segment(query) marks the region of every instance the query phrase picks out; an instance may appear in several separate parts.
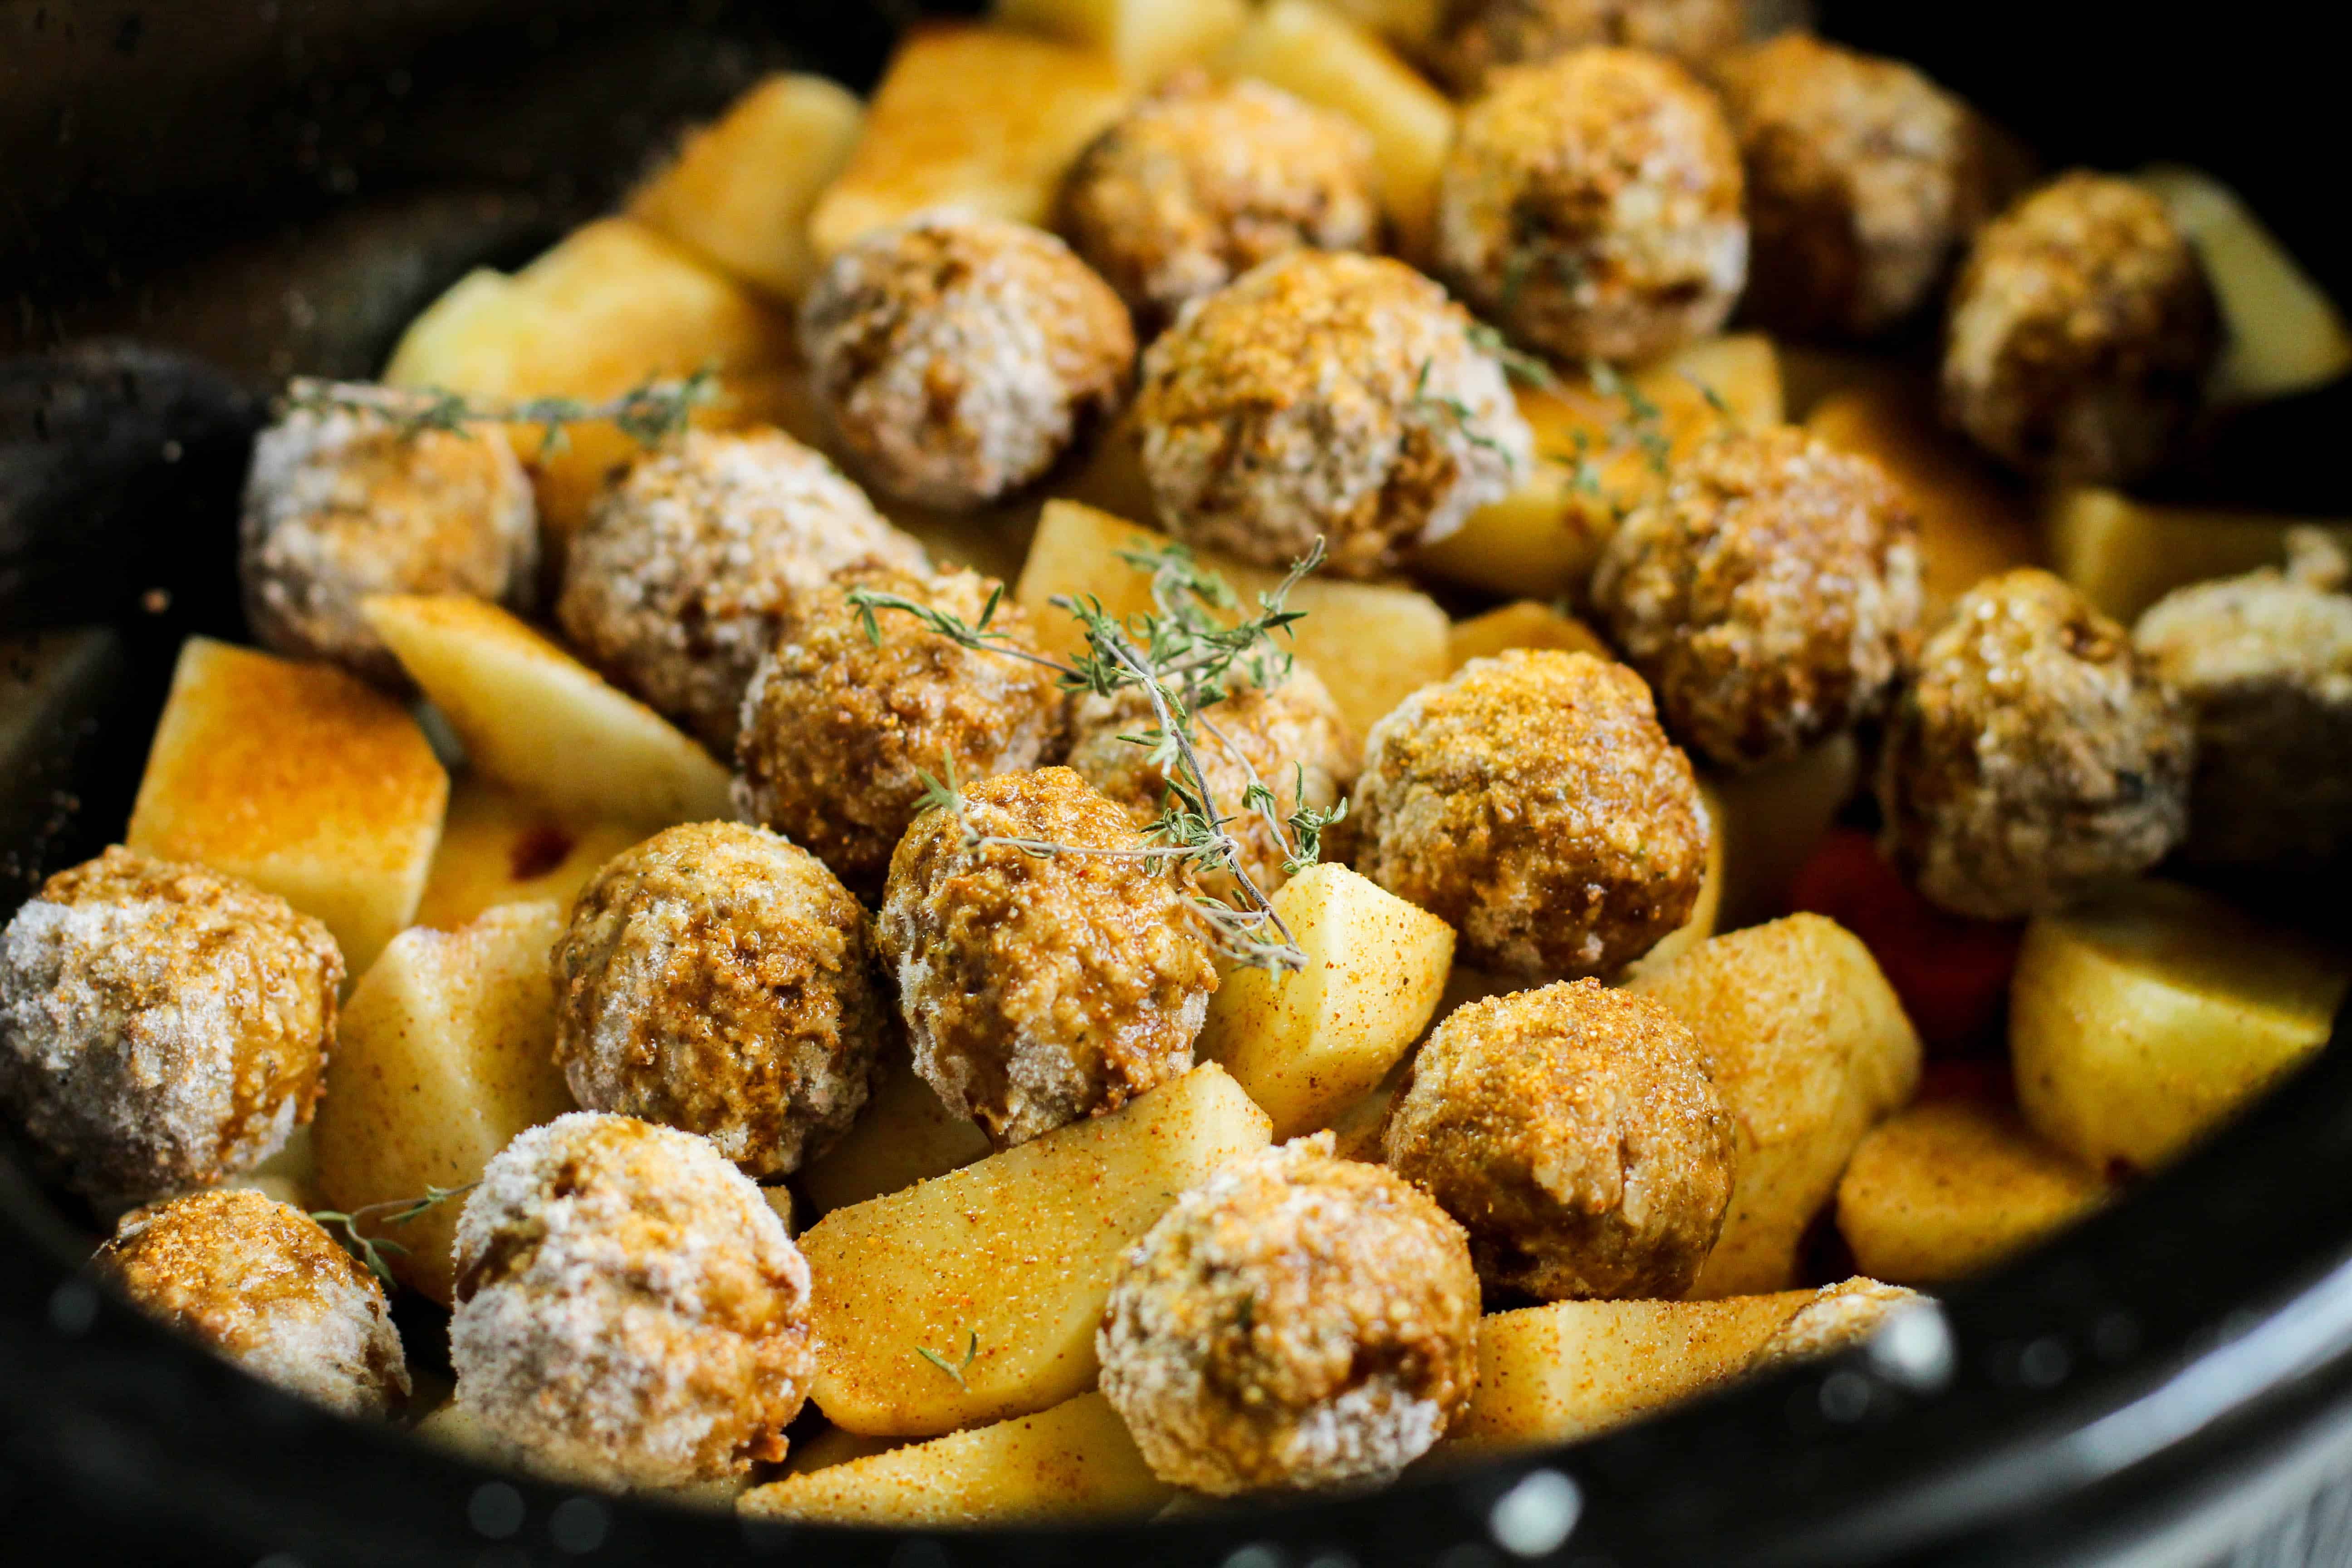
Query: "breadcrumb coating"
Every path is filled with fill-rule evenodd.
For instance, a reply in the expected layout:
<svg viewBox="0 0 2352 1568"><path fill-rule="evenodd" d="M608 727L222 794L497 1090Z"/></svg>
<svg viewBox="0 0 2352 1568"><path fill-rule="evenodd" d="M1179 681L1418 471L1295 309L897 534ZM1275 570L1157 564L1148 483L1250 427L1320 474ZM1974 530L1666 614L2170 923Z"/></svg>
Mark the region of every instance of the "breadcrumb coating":
<svg viewBox="0 0 2352 1568"><path fill-rule="evenodd" d="M1745 22L1740 0L1451 0L1440 16L1437 37L1429 52L1431 68L1460 95L1474 96L1491 85L1496 72L1507 67L1541 64L1573 50L1601 45L1626 47L1672 57L1703 76L1743 39Z"/></svg>

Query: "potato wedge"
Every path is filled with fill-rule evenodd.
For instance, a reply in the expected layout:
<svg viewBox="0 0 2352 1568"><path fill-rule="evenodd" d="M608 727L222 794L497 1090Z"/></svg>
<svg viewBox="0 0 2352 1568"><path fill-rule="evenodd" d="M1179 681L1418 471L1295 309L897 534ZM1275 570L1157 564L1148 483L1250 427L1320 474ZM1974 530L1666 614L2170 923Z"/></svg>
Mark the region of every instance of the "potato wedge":
<svg viewBox="0 0 2352 1568"><path fill-rule="evenodd" d="M796 1184L817 1216L892 1194L970 1164L988 1155L990 1143L976 1123L950 1112L916 1070L903 1049L885 1063L869 1100L847 1132L832 1147L805 1164L796 1175Z"/></svg>
<svg viewBox="0 0 2352 1568"><path fill-rule="evenodd" d="M1474 658L1492 656L1516 647L1590 653L1607 659L1614 657L1603 639L1582 621L1568 616L1551 605L1531 600L1520 600L1454 625L1448 643L1449 673Z"/></svg>
<svg viewBox="0 0 2352 1568"><path fill-rule="evenodd" d="M2285 533L2296 527L2321 527L2347 550L2352 550L2352 521L2294 519L2262 513L2227 512L2200 508L2157 506L2131 500L2115 491L2088 487L2058 490L2044 512L2044 537L2050 566L2105 613L2128 626L2147 608L2176 587L2285 563Z"/></svg>
<svg viewBox="0 0 2352 1568"><path fill-rule="evenodd" d="M1147 89L1181 67L1202 63L1224 47L1242 28L1251 13L1244 0L994 0L992 17L1005 26L1034 32L1110 58L1129 81Z"/></svg>
<svg viewBox="0 0 2352 1568"><path fill-rule="evenodd" d="M413 923L454 931L490 908L508 903L548 900L568 909L573 894L599 867L643 837L634 827L609 822L571 824L484 775L468 773L454 783L439 841Z"/></svg>

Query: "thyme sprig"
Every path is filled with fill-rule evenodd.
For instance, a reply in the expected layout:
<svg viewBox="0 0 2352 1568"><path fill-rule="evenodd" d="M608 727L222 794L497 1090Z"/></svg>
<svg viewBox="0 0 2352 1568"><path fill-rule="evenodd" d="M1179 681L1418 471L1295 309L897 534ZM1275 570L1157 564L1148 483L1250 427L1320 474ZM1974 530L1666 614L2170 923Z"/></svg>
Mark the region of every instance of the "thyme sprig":
<svg viewBox="0 0 2352 1568"><path fill-rule="evenodd" d="M554 455L568 447L571 424L607 420L643 447L658 447L686 429L694 409L713 400L719 391L715 373L706 369L688 377L652 379L609 399L591 402L564 396L513 400L475 397L439 387L406 390L375 384L296 377L289 383L282 403L289 412L354 411L383 415L393 421L396 434L405 440L432 430L465 436L478 424L540 426L541 455Z"/></svg>
<svg viewBox="0 0 2352 1568"><path fill-rule="evenodd" d="M955 1381L960 1388L969 1391L966 1374L976 1360L978 1350L976 1330L967 1330L967 1347L961 1364L951 1363L944 1356L925 1346L917 1345L916 1353Z"/></svg>
<svg viewBox="0 0 2352 1568"><path fill-rule="evenodd" d="M1420 364L1413 392L1407 406L1431 409L1450 420L1464 438L1473 446L1493 453L1502 458L1508 469L1517 471L1517 457L1510 448L1478 427L1478 411L1459 398L1433 394L1427 389L1433 362L1426 358Z"/></svg>
<svg viewBox="0 0 2352 1568"><path fill-rule="evenodd" d="M1471 325L1467 333L1473 345L1496 359L1510 379L1548 391L1559 385L1558 375L1548 361L1513 346L1500 331L1487 322L1478 321Z"/></svg>
<svg viewBox="0 0 2352 1568"><path fill-rule="evenodd" d="M1664 428L1663 409L1633 383L1621 376L1612 366L1598 359L1589 362L1588 377L1598 393L1623 403L1628 416L1614 438L1629 442L1642 451L1653 470L1662 477L1668 471L1673 444Z"/></svg>
<svg viewBox="0 0 2352 1568"><path fill-rule="evenodd" d="M365 1233L361 1226L373 1215L382 1214L382 1224L392 1226L405 1225L439 1205L471 1192L479 1184L478 1180L447 1189L428 1184L425 1196L382 1201L348 1212L333 1210L310 1211L309 1217L327 1230L389 1289L396 1284L385 1254L405 1257L410 1249L396 1242Z"/></svg>

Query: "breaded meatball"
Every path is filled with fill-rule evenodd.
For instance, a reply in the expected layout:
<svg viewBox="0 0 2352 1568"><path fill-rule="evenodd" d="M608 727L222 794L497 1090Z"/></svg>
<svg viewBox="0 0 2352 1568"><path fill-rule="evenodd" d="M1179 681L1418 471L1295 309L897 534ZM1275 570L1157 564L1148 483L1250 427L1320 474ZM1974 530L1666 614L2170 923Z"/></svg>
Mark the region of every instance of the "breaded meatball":
<svg viewBox="0 0 2352 1568"><path fill-rule="evenodd" d="M835 430L871 483L909 501L951 509L979 506L1031 482L1117 410L1126 395L1136 355L1133 326L1117 293L1054 236L1024 225L943 211L925 214L854 241L833 258L802 303L799 335L816 395Z"/></svg>
<svg viewBox="0 0 2352 1568"><path fill-rule="evenodd" d="M558 1004L555 1057L582 1107L625 1114L702 1135L755 1180L788 1174L845 1131L863 1104L893 1021L866 910L814 856L762 828L728 822L675 826L615 857L582 889L551 958Z"/></svg>
<svg viewBox="0 0 2352 1568"><path fill-rule="evenodd" d="M1480 1279L1490 1289L1549 1300L1680 1298L1695 1284L1720 1230L1733 1186L1734 1122L1707 1073L1690 1027L1658 1005L1587 979L1468 1004L1446 1017L1418 1053L1381 1136L1386 1165L1423 1188L1465 1228Z"/></svg>
<svg viewBox="0 0 2352 1568"><path fill-rule="evenodd" d="M557 616L572 646L611 679L686 728L723 759L733 756L745 686L774 639L795 595L822 584L832 572L867 558L918 574L929 564L921 545L880 517L861 490L820 454L778 430L735 433L688 432L676 447L641 458L604 498L567 551Z"/></svg>
<svg viewBox="0 0 2352 1568"><path fill-rule="evenodd" d="M1959 915L2008 920L2061 907L2105 882L2147 870L2183 838L2194 741L2189 710L2122 629L2049 573L2026 568L1988 580L1963 596L1923 646L1914 683L1895 710L1877 781L1887 851L1928 900Z"/></svg>
<svg viewBox="0 0 2352 1568"><path fill-rule="evenodd" d="M1471 318L1438 286L1397 260L1353 254L1298 251L1259 266L1223 290L1195 301L1147 352L1136 413L1145 473L1161 521L1181 539L1268 566L1288 566L1325 539L1328 572L1359 578L1392 571L1406 549L1452 534L1475 508L1507 494L1532 462L1532 435L1518 412L1500 361L1475 338Z"/></svg>
<svg viewBox="0 0 2352 1568"><path fill-rule="evenodd" d="M345 1414L382 1415L411 1392L404 1349L378 1281L303 1211L251 1190L224 1190L190 1194L131 1211L93 1260L93 1270L141 1310L268 1383Z"/></svg>
<svg viewBox="0 0 2352 1568"><path fill-rule="evenodd" d="M200 867L163 861L119 847L50 878L0 934L0 1101L79 1191L103 1205L139 1202L184 1186L213 1184L268 1157L312 1115L333 1037L344 962L325 926L275 896Z"/></svg>
<svg viewBox="0 0 2352 1568"><path fill-rule="evenodd" d="M874 611L875 640L850 594L857 589L904 598L977 624L1003 585L965 570L922 580L877 564L851 568L797 601L746 693L737 795L742 814L773 827L816 855L862 897L877 897L894 849L919 812L926 788L920 774L973 780L1033 767L1051 759L1062 744L1066 705L1055 673L1017 655L1038 652L1030 620L1017 605L1000 600L988 624L1012 652L969 650L901 611Z"/></svg>
<svg viewBox="0 0 2352 1568"><path fill-rule="evenodd" d="M809 1267L761 1192L703 1139L621 1116L577 1111L520 1134L490 1162L460 1217L456 1237L457 1303L449 1331L457 1404L520 1463L572 1480L612 1487L673 1487L740 1474L751 1461L784 1458L784 1427L800 1410L815 1369Z"/></svg>
<svg viewBox="0 0 2352 1568"><path fill-rule="evenodd" d="M1572 360L1637 361L1661 356L1722 326L1740 291L1747 269L1748 231L1742 214L1743 180L1738 147L1715 96L1671 60L1633 50L1588 47L1549 62L1502 72L1490 92L1466 110L1441 174L1436 247L1442 273L1468 302L1528 345Z"/></svg>
<svg viewBox="0 0 2352 1568"><path fill-rule="evenodd" d="M387 416L349 409L289 411L257 437L245 488L240 531L239 569L247 619L259 643L293 658L333 660L382 685L404 689L408 682L400 664L358 610L361 599L377 594L463 594L527 610L535 595L538 537L532 486L503 434L494 426L405 433Z"/></svg>
<svg viewBox="0 0 2352 1568"><path fill-rule="evenodd" d="M975 1120L1000 1150L1120 1105L1192 1066L1192 1049L1217 982L1207 938L1186 903L1194 887L1175 860L1135 857L1146 842L1121 808L1067 768L1055 767L982 780L962 788L963 816L931 810L910 826L892 862L879 922L882 950L895 971L917 1070L950 1110ZM1005 837L1063 846L1061 853L1032 855Z"/></svg>
<svg viewBox="0 0 2352 1568"><path fill-rule="evenodd" d="M1746 1366L1753 1373L1833 1355L1870 1337L1897 1309L1928 1300L1917 1291L1858 1276L1820 1289L1758 1348Z"/></svg>
<svg viewBox="0 0 2352 1568"><path fill-rule="evenodd" d="M1452 0L1441 15L1437 36L1429 51L1429 64L1459 94L1471 97L1487 89L1499 68L1545 63L1568 52L1598 45L1622 46L1673 57L1704 76L1744 37L1744 16L1740 0Z"/></svg>
<svg viewBox="0 0 2352 1568"><path fill-rule="evenodd" d="M2024 472L2060 483L2121 482L2156 468L2189 426L2220 343L2216 306L2198 258L2157 196L2130 181L2077 171L2033 193L1979 232L1953 294L1940 382L1945 417L1990 453Z"/></svg>
<svg viewBox="0 0 2352 1568"><path fill-rule="evenodd" d="M1923 598L1916 521L1906 498L1871 458L1842 453L1792 427L1725 436L1676 468L1664 496L1634 511L1607 545L1591 589L1624 658L1652 683L1670 732L1719 766L1747 768L1790 757L1878 710L1916 649Z"/></svg>
<svg viewBox="0 0 2352 1568"><path fill-rule="evenodd" d="M1372 728L1351 809L1356 868L1387 889L1444 919L1458 931L1457 959L1470 966L1531 979L1614 974L1689 919L1703 882L1711 831L1688 760L1660 729L1649 689L1630 668L1582 653L1515 650L1471 661L1447 681L1421 689Z"/></svg>
<svg viewBox="0 0 2352 1568"><path fill-rule="evenodd" d="M1386 1481L1429 1449L1466 1405L1475 1381L1479 1288L1461 1228L1418 1190L1381 1167L1334 1158L1329 1132L1240 1158L1179 1199L1126 1257L1097 1337L1103 1394L1117 1408L1151 1469L1165 1481L1211 1495L1327 1489Z"/></svg>

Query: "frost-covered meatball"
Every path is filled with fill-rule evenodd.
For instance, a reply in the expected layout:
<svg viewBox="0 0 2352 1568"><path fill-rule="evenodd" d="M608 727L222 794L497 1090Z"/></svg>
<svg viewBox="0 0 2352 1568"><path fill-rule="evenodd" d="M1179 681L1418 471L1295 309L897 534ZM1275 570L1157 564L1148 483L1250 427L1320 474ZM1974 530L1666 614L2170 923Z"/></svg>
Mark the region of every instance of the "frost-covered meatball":
<svg viewBox="0 0 2352 1568"><path fill-rule="evenodd" d="M1181 539L1268 566L1288 566L1325 539L1331 573L1363 577L1392 570L1406 549L1453 533L1476 507L1507 494L1531 462L1532 437L1514 401L1500 361L1474 339L1472 319L1434 283L1391 258L1302 250L1269 262L1190 306L1146 353L1135 417L1145 471L1160 520Z"/></svg>
<svg viewBox="0 0 2352 1568"><path fill-rule="evenodd" d="M835 255L803 302L799 334L816 395L836 433L872 483L908 500L945 508L967 508L991 501L1042 476L1068 449L1115 412L1126 394L1136 354L1133 327L1118 294L1054 236L1024 225L940 211L866 236Z"/></svg>
<svg viewBox="0 0 2352 1568"><path fill-rule="evenodd" d="M1453 924L1464 964L1529 979L1614 973L1687 921L1703 884L1710 830L1688 760L1659 727L1650 691L1630 668L1586 654L1516 650L1472 661L1447 681L1422 689L1372 728L1351 809L1356 868L1380 885Z"/></svg>
<svg viewBox="0 0 2352 1568"><path fill-rule="evenodd" d="M2158 467L2189 426L2220 342L2215 304L2198 258L2157 197L2130 181L2076 171L2032 194L1980 231L1953 294L1940 382L1946 417L1996 458L2037 477L2065 483L2125 481Z"/></svg>
<svg viewBox="0 0 2352 1568"><path fill-rule="evenodd" d="M1922 601L1916 521L1906 499L1873 460L1839 452L1790 426L1759 434L1726 436L1676 468L1664 496L1633 513L1609 543L1592 580L1592 593L1624 658L1652 683L1670 732L1718 765L1741 769L1787 758L1875 712L1916 649Z"/></svg>
<svg viewBox="0 0 2352 1568"><path fill-rule="evenodd" d="M1743 38L1744 20L1740 0L1452 0L1441 15L1437 37L1429 51L1431 65L1459 93L1471 96L1486 89L1499 68L1544 63L1570 51L1598 45L1622 46L1671 56L1704 75Z"/></svg>
<svg viewBox="0 0 2352 1568"><path fill-rule="evenodd" d="M1186 904L1192 884L1171 861L1084 851L1134 851L1147 842L1121 808L1066 767L1003 774L962 788L963 816L935 809L914 823L894 857L879 921L882 948L896 974L917 1070L950 1110L975 1120L999 1149L1023 1142L1075 1121L1108 1112L1187 1069L1216 979L1207 939ZM979 837L1042 841L1064 851L1043 856Z"/></svg>
<svg viewBox="0 0 2352 1568"><path fill-rule="evenodd" d="M303 1211L255 1191L226 1190L190 1194L130 1212L92 1262L94 1270L141 1310L268 1383L345 1414L382 1415L411 1391L403 1346L378 1281Z"/></svg>
<svg viewBox="0 0 2352 1568"><path fill-rule="evenodd" d="M398 661L359 612L360 600L375 594L461 594L527 609L535 595L538 540L533 489L504 436L494 426L404 434L390 417L373 413L339 409L291 411L257 437L243 497L239 566L247 617L258 642L291 657L334 660L381 684L400 687L407 680Z"/></svg>
<svg viewBox="0 0 2352 1568"><path fill-rule="evenodd" d="M1734 1122L1706 1068L1689 1027L1658 1005L1587 979L1473 1003L1449 1015L1418 1053L1382 1135L1385 1164L1425 1190L1466 1229L1480 1279L1490 1288L1551 1300L1572 1299L1680 1299L1696 1280L1718 1235L1733 1188Z"/></svg>
<svg viewBox="0 0 2352 1568"><path fill-rule="evenodd" d="M892 1018L866 910L810 853L761 828L729 822L673 826L607 862L578 894L551 959L557 998L556 1058L579 1104L700 1133L755 1180L788 1174L845 1131L865 1101Z"/></svg>
<svg viewBox="0 0 2352 1568"><path fill-rule="evenodd" d="M1461 1228L1414 1187L1381 1167L1332 1157L1332 1134L1325 1132L1237 1160L1181 1198L1127 1256L1097 1337L1104 1394L1119 1413L1151 1469L1165 1481L1211 1495L1327 1489L1386 1481L1429 1449L1466 1405L1475 1381L1479 1287Z"/></svg>
<svg viewBox="0 0 2352 1568"><path fill-rule="evenodd" d="M268 1159L313 1113L334 1032L344 962L325 927L273 895L202 868L156 859L121 847L50 878L0 934L0 1101L78 1190L101 1204L137 1203L179 1187L211 1184Z"/></svg>
<svg viewBox="0 0 2352 1568"><path fill-rule="evenodd" d="M1930 900L1962 916L2008 920L2060 907L2106 881L2145 871L2180 842L2186 829L2193 737L2189 710L2121 628L2054 575L2027 568L1988 580L1963 596L1922 647L1916 679L1896 708L1885 745L1878 784L1887 850Z"/></svg>
<svg viewBox="0 0 2352 1568"><path fill-rule="evenodd" d="M740 1474L753 1461L784 1458L784 1427L800 1410L815 1369L808 1265L758 1189L701 1138L621 1116L577 1111L520 1135L488 1163L457 1226L457 1306L449 1329L457 1401L513 1459L567 1479L613 1487L674 1487Z"/></svg>
<svg viewBox="0 0 2352 1568"><path fill-rule="evenodd" d="M777 430L741 433L689 432L675 447L641 458L604 498L566 552L557 617L572 646L610 678L688 729L722 758L732 757L745 687L773 640L794 595L821 584L835 571L869 557L915 574L929 568L923 547L882 519L861 490L822 455Z"/></svg>
<svg viewBox="0 0 2352 1568"><path fill-rule="evenodd" d="M1467 301L1522 342L1571 360L1646 361L1717 330L1728 315L1746 277L1748 248L1738 150L1716 97L1671 60L1632 49L1591 48L1501 74L1491 92L1466 110L1440 178L1437 245L1441 271Z"/></svg>
<svg viewBox="0 0 2352 1568"><path fill-rule="evenodd" d="M1811 1300L1801 1303L1785 1322L1755 1351L1746 1366L1748 1372L1762 1372L1791 1363L1814 1361L1835 1354L1868 1338L1899 1309L1928 1300L1916 1291L1857 1276L1817 1290Z"/></svg>
<svg viewBox="0 0 2352 1568"><path fill-rule="evenodd" d="M1029 618L1015 605L1001 600L988 624L1009 652L969 650L900 611L875 610L876 641L850 595L856 589L907 599L977 624L1002 584L962 570L921 580L881 566L848 569L796 602L746 693L737 796L742 812L807 847L863 897L877 896L894 850L920 807L926 786L920 774L972 780L1036 766L1053 756L1062 742L1066 704L1054 672L1016 655L1038 652Z"/></svg>

